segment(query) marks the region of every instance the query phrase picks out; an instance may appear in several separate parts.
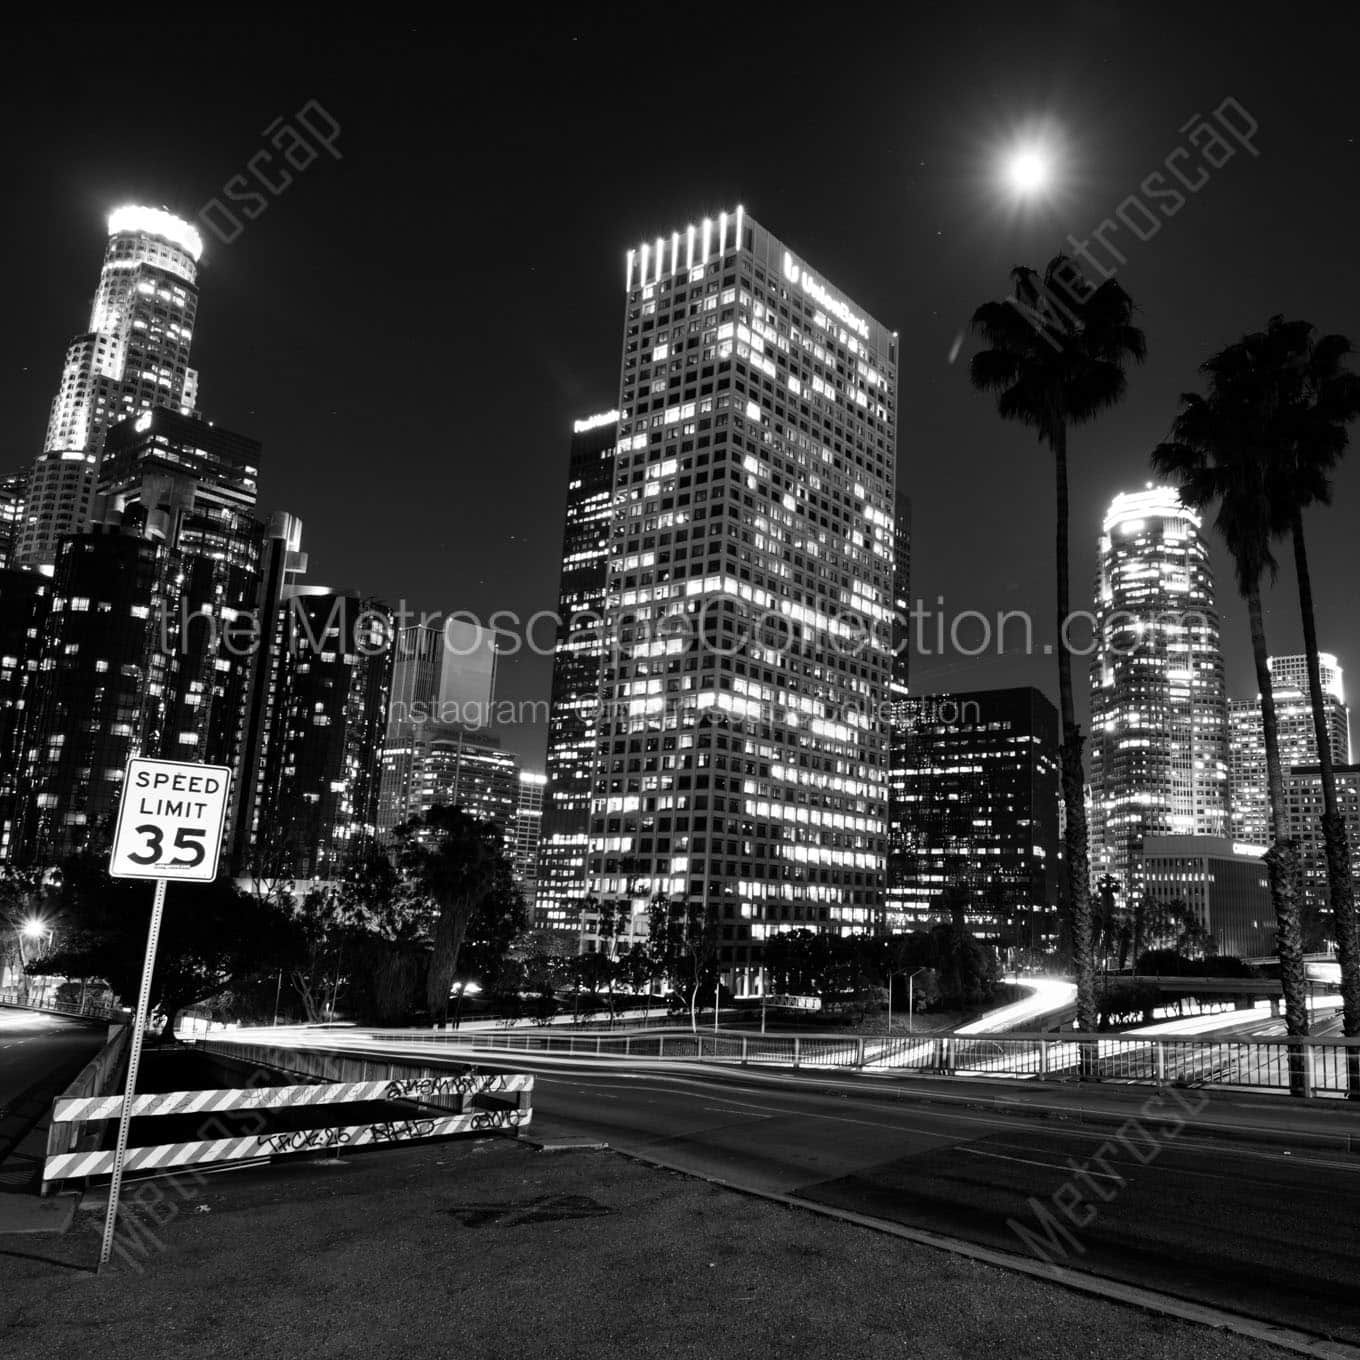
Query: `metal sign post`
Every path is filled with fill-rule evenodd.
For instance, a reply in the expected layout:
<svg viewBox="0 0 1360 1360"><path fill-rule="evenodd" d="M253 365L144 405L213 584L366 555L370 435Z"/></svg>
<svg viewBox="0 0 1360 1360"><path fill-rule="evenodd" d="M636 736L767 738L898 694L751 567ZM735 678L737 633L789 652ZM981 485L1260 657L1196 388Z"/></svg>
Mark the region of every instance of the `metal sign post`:
<svg viewBox="0 0 1360 1360"><path fill-rule="evenodd" d="M124 1099L120 1115L115 1155L99 1263L100 1271L108 1263L112 1249L133 1103L147 1017L151 984L166 894L167 880L163 877L156 880L154 900L130 1046Z"/></svg>
<svg viewBox="0 0 1360 1360"><path fill-rule="evenodd" d="M155 880L155 893L129 1051L128 1067L98 1269L106 1267L112 1251L132 1111L168 881L172 878L206 883L216 877L231 779L230 768L132 757L126 768L109 870L111 876Z"/></svg>

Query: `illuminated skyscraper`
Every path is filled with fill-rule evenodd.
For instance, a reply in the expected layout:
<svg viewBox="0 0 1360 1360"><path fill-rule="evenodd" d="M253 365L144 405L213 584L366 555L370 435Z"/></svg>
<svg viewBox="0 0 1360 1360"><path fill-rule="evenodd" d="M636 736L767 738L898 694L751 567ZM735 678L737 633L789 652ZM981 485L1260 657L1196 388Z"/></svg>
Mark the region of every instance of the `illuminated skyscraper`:
<svg viewBox="0 0 1360 1360"><path fill-rule="evenodd" d="M740 992L751 989L769 935L800 928L838 934L876 929L883 921L887 804L887 724L880 709L889 691L894 564L897 338L740 209L649 241L627 254L618 437L606 596L606 646L592 801L589 887L637 920L655 893L698 909L716 928L724 977Z"/></svg>
<svg viewBox="0 0 1360 1360"><path fill-rule="evenodd" d="M888 899L888 925L892 932L919 930L950 919L953 901L960 903L971 931L1002 946L1042 949L1055 942L1060 875L1058 717L1054 704L1035 688L922 695L902 700L900 721L894 725L891 812L892 855Z"/></svg>
<svg viewBox="0 0 1360 1360"><path fill-rule="evenodd" d="M83 531L88 526L105 434L117 422L159 405L191 415L197 402L197 374L188 364L197 306L196 274L203 243L196 228L166 211L130 205L108 216L108 245L86 332L72 340L66 354L59 391L53 400L43 450L33 467L15 558L21 564L52 572L59 536Z"/></svg>
<svg viewBox="0 0 1360 1360"><path fill-rule="evenodd" d="M546 776L538 772L521 770L518 776L517 802L507 837L507 846L512 858L515 880L528 907L535 901L537 869L542 829Z"/></svg>
<svg viewBox="0 0 1360 1360"><path fill-rule="evenodd" d="M24 518L24 510L29 473L25 472L0 476L0 571L14 565L14 557L17 546L17 537Z"/></svg>
<svg viewBox="0 0 1360 1360"><path fill-rule="evenodd" d="M1250 700L1230 700L1230 767L1232 798L1231 813L1232 836L1237 840L1263 846L1270 843L1268 780L1259 696ZM1293 766L1316 766L1318 758L1305 656L1269 657L1282 769L1287 775ZM1320 659L1331 760L1337 766L1348 764L1350 756L1349 717L1344 695L1343 674L1335 656L1321 652Z"/></svg>
<svg viewBox="0 0 1360 1360"><path fill-rule="evenodd" d="M547 784L535 901L535 918L540 925L556 929L573 929L578 925L579 905L587 893L587 848L604 642L603 622L612 514L618 411L612 410L575 421L570 447L562 558L547 745Z"/></svg>
<svg viewBox="0 0 1360 1360"><path fill-rule="evenodd" d="M498 654L498 631L471 621L449 617L440 628L421 623L401 628L395 636L392 692L383 747L378 826L384 835L423 809L421 790L436 776L420 768L434 739L486 728L491 718ZM442 754L433 761L440 769L447 763Z"/></svg>
<svg viewBox="0 0 1360 1360"><path fill-rule="evenodd" d="M1110 873L1132 891L1141 880L1141 848L1146 835L1226 836L1229 832L1227 711L1220 629L1207 544L1202 536L1200 515L1181 504L1175 488L1149 487L1146 491L1116 495L1103 523L1095 597L1096 647L1092 665L1091 774L1093 820L1090 827L1093 879Z"/></svg>

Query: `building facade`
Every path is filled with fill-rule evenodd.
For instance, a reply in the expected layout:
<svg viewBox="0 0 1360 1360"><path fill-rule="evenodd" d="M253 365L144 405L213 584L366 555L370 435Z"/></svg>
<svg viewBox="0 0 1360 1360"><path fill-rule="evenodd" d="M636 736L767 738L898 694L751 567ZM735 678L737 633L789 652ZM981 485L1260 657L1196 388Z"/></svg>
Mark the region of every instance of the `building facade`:
<svg viewBox="0 0 1360 1360"><path fill-rule="evenodd" d="M432 776L420 768L434 739L462 730L479 731L489 724L494 697L499 635L496 630L469 621L450 618L440 628L422 623L398 629L395 637L391 700L383 746L378 826L384 836L421 810L422 787Z"/></svg>
<svg viewBox="0 0 1360 1360"><path fill-rule="evenodd" d="M1321 820L1324 804L1320 766L1315 763L1292 766L1284 775L1286 834L1298 845L1300 858L1301 892L1306 947L1316 949L1335 942L1330 919L1330 890ZM1360 887L1360 765L1338 764L1334 769L1338 806L1345 824L1351 858L1351 876Z"/></svg>
<svg viewBox="0 0 1360 1360"><path fill-rule="evenodd" d="M513 865L515 881L527 905L532 905L536 898L538 863L542 831L546 776L540 772L521 770L518 776L517 802L506 839Z"/></svg>
<svg viewBox="0 0 1360 1360"><path fill-rule="evenodd" d="M1036 688L1013 689L915 696L902 701L902 722L894 728L890 828L890 872L887 911L890 932L921 930L948 920L961 905L969 930L1003 948L1041 950L1056 942L1061 870L1059 827L1059 725L1056 707Z"/></svg>
<svg viewBox="0 0 1360 1360"><path fill-rule="evenodd" d="M188 365L198 303L197 264L202 252L202 239L192 225L161 209L131 206L110 213L105 257L86 332L76 337L68 348L43 447L29 477L25 513L15 552L16 563L52 573L61 535L82 532L90 522L105 434L114 424L159 406L191 415L197 406L197 373Z"/></svg>
<svg viewBox="0 0 1360 1360"><path fill-rule="evenodd" d="M1259 846L1244 846L1224 837L1169 835L1148 835L1143 846L1146 894L1154 900L1165 903L1182 900L1194 911L1205 930L1212 937L1218 953L1246 959L1274 953L1276 926L1263 853Z"/></svg>
<svg viewBox="0 0 1360 1360"><path fill-rule="evenodd" d="M31 774L27 761L29 737L37 718L38 680L47 615L51 599L53 581L39 573L0 568L0 864L19 858L23 818L30 799Z"/></svg>
<svg viewBox="0 0 1360 1360"><path fill-rule="evenodd" d="M611 410L576 420L570 444L560 583L549 714L546 765L547 782L535 901L535 924L559 931L579 928L580 905L587 895L587 848L605 640L604 619L619 412Z"/></svg>
<svg viewBox="0 0 1360 1360"><path fill-rule="evenodd" d="M15 557L19 531L24 519L24 511L29 474L25 472L0 476L0 571L16 565Z"/></svg>
<svg viewBox="0 0 1360 1360"><path fill-rule="evenodd" d="M1260 698L1229 701L1230 734L1231 820L1233 839L1265 846L1271 841L1267 770ZM1269 657L1281 766L1286 773L1294 766L1316 765L1319 756L1304 656ZM1349 717L1345 697L1343 672L1334 655L1322 653L1320 657L1330 754L1333 765L1346 765L1350 759Z"/></svg>
<svg viewBox="0 0 1360 1360"><path fill-rule="evenodd" d="M1146 491L1116 495L1103 522L1094 608L1096 623L1091 678L1091 871L1093 880L1112 874L1130 897L1137 894L1141 880L1143 839L1149 835L1228 835L1228 718L1220 624L1208 548L1198 514L1182 505L1175 488L1149 487Z"/></svg>
<svg viewBox="0 0 1360 1360"><path fill-rule="evenodd" d="M883 921L887 817L887 723L880 709L890 684L896 454L897 337L739 208L642 244L627 254L618 428L605 608L606 640L590 826L588 886L600 898L637 905L659 894L692 904L718 931L724 976L740 992L754 988L765 938L797 927L838 934L878 929Z"/></svg>

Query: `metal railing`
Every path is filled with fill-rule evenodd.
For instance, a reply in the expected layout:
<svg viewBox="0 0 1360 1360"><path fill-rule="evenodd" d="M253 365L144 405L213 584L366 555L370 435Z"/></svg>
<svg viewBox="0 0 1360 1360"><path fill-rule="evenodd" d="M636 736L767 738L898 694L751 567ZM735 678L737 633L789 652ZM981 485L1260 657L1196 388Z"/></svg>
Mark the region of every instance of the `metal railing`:
<svg viewBox="0 0 1360 1360"><path fill-rule="evenodd" d="M84 1018L115 1021L125 1021L130 1015L128 1008L113 1007L87 1000L83 1005L72 1005L39 999L35 999L32 992L25 993L23 988L0 988L0 1003L17 1008Z"/></svg>
<svg viewBox="0 0 1360 1360"><path fill-rule="evenodd" d="M348 1050L442 1049L452 1053L537 1053L606 1058L709 1062L1031 1080L1066 1080L1083 1075L1113 1082L1148 1084L1182 1083L1281 1091L1290 1090L1290 1049L1302 1051L1299 1067L1309 1095L1340 1095L1348 1091L1348 1067L1360 1069L1360 1039L1327 1038L1165 1037L1072 1033L908 1036L762 1035L729 1032L658 1030L637 1032L524 1030L465 1032L458 1031L353 1029L308 1033L307 1043ZM227 1033L225 1042L251 1042Z"/></svg>

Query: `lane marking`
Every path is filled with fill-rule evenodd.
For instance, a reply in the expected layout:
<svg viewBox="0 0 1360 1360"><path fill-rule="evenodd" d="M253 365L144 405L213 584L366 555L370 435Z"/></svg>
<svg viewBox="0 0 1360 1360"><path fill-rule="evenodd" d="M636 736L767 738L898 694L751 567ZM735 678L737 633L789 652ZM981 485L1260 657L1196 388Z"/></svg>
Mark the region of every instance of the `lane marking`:
<svg viewBox="0 0 1360 1360"><path fill-rule="evenodd" d="M968 1146L960 1146L956 1150L971 1155L1041 1167L1072 1174L1072 1168L1063 1164L1051 1163L986 1151ZM1128 1178L1109 1173L1084 1171L1083 1175L1113 1180L1123 1184L1133 1183Z"/></svg>

